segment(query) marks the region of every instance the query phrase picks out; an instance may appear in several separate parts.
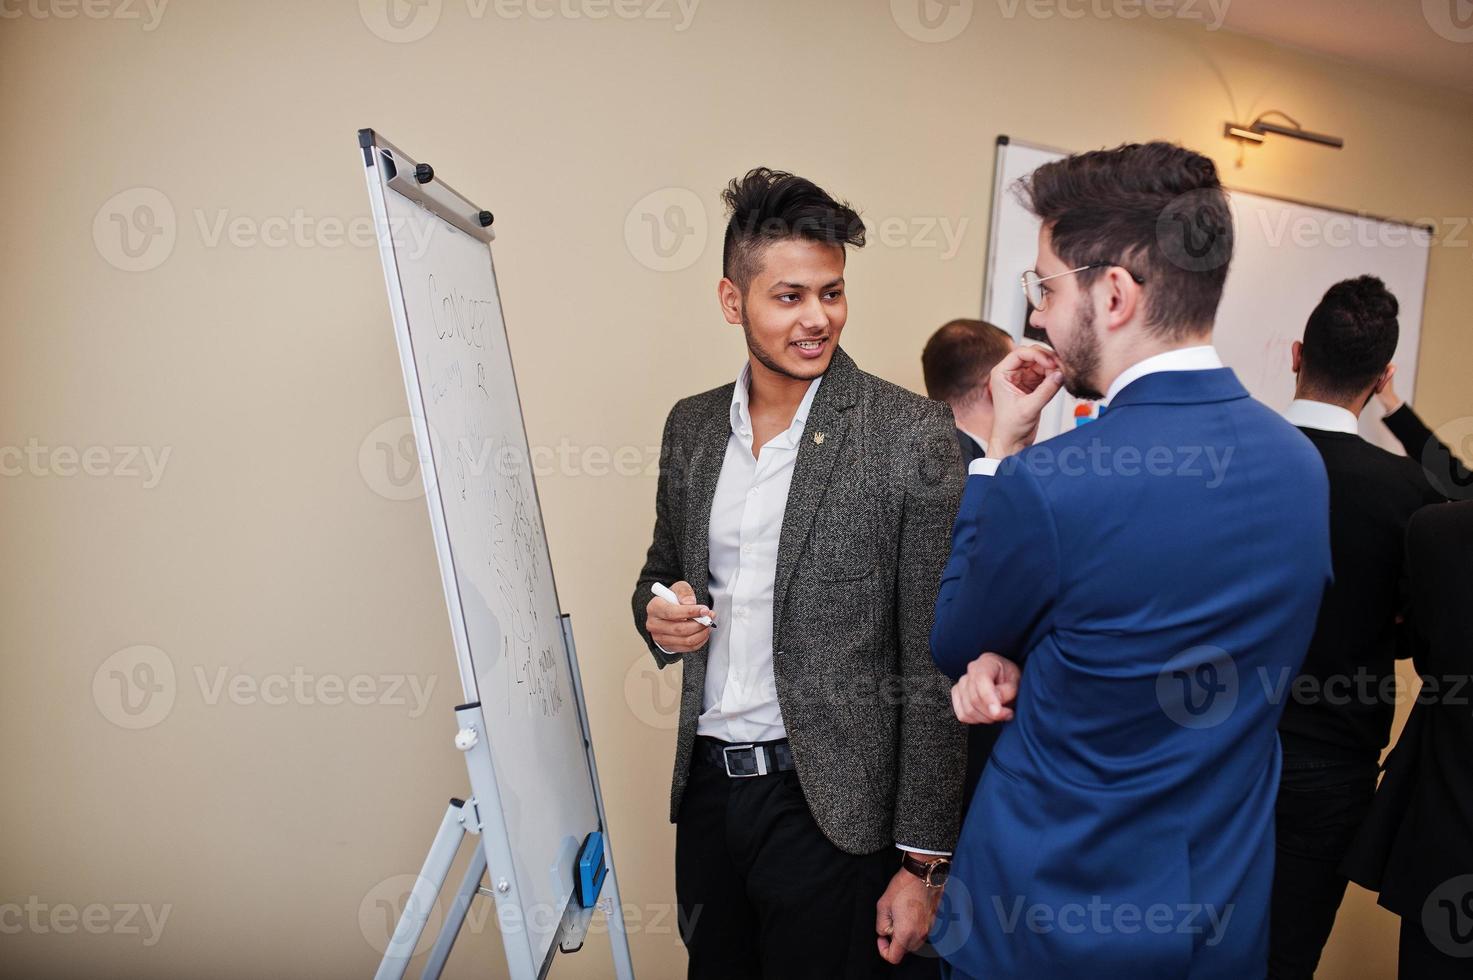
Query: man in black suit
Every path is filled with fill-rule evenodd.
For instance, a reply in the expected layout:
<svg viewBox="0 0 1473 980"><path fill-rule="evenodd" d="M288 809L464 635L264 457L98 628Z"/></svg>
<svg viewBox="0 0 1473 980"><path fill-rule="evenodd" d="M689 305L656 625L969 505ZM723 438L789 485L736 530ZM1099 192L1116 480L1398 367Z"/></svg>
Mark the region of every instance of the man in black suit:
<svg viewBox="0 0 1473 980"><path fill-rule="evenodd" d="M956 420L956 435L964 467L985 456L992 432L994 413L989 381L992 370L1015 346L1012 337L999 327L981 320L954 319L941 327L929 338L922 352L923 377L928 397L949 404ZM967 764L962 798L964 815L1003 725L968 725Z"/></svg>
<svg viewBox="0 0 1473 980"><path fill-rule="evenodd" d="M1388 766L1367 830L1355 846L1354 879L1379 893L1379 904L1401 917L1399 976L1405 980L1448 980L1467 977L1473 964L1473 765L1468 752L1473 743L1473 713L1469 709L1468 679L1473 672L1473 617L1468 612L1473 593L1473 501L1420 509L1408 525L1406 562L1411 594L1407 623L1413 661L1424 684Z"/></svg>
<svg viewBox="0 0 1473 980"><path fill-rule="evenodd" d="M957 437L965 466L985 454L993 423L993 406L988 382L991 371L1015 346L1011 336L1000 328L982 320L955 319L942 326L928 340L922 352L923 377L928 396L951 406L956 421Z"/></svg>
<svg viewBox="0 0 1473 980"><path fill-rule="evenodd" d="M1378 278L1364 276L1334 284L1310 316L1302 339L1291 346L1297 396L1285 414L1308 437L1324 458L1330 486L1330 528L1334 579L1322 602L1313 639L1299 676L1265 679L1280 688L1287 703L1280 725L1283 761L1277 812L1277 849L1271 925L1270 976L1278 980L1312 977L1348 882L1336 869L1366 815L1375 790L1380 753L1388 741L1394 713L1398 618L1404 609L1403 549L1407 524L1414 510L1441 499L1417 463L1380 449L1358 436L1358 417L1372 396L1389 382L1398 335L1398 302Z"/></svg>

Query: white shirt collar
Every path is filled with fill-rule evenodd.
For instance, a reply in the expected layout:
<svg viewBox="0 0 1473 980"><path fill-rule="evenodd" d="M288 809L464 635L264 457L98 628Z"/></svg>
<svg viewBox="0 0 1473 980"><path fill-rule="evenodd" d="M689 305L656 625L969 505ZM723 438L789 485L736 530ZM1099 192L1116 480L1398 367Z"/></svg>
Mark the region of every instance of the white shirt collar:
<svg viewBox="0 0 1473 980"><path fill-rule="evenodd" d="M1359 436L1358 420L1352 412L1342 407L1308 399L1294 399L1283 414L1285 419L1295 426Z"/></svg>
<svg viewBox="0 0 1473 980"><path fill-rule="evenodd" d="M743 366L735 385L730 408L730 421L732 431L750 443L752 433L749 406L749 389L751 372L750 361ZM823 377L822 374L811 382L795 412L793 419L786 433L794 439L803 431L810 409Z"/></svg>
<svg viewBox="0 0 1473 980"><path fill-rule="evenodd" d="M1208 344L1172 350L1148 357L1127 368L1111 383L1102 404L1107 405L1130 383L1152 373L1172 371L1193 371L1219 369L1224 366L1214 346Z"/></svg>
<svg viewBox="0 0 1473 980"><path fill-rule="evenodd" d="M985 455L987 450L987 441L966 429L958 427L961 431L975 442L982 450Z"/></svg>

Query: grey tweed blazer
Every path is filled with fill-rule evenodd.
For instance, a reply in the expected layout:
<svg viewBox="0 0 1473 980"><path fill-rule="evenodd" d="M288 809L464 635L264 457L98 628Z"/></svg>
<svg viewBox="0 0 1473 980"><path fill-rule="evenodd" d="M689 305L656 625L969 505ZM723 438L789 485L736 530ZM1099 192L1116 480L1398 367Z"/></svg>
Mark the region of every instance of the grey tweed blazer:
<svg viewBox="0 0 1473 980"><path fill-rule="evenodd" d="M934 666L928 647L936 597L965 478L950 408L863 372L838 348L811 407L797 457L779 539L774 598L774 671L778 698L802 790L819 828L846 853L869 853L898 842L921 849L952 850L957 837L965 763L965 731L952 713L948 681ZM683 660L682 694L670 813L675 822L688 776L705 683L706 649L669 657L655 646L644 627L652 582L689 581L701 603L709 604L709 516L730 433L729 410L734 383L677 402L664 425L653 540L631 600L635 624L661 668Z"/></svg>

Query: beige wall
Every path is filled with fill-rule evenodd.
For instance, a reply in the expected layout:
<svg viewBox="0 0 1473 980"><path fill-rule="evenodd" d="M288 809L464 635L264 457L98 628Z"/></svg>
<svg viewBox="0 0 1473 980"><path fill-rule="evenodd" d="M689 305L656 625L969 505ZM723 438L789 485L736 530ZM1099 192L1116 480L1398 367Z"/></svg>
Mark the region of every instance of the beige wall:
<svg viewBox="0 0 1473 980"><path fill-rule="evenodd" d="M0 205L6 327L0 340L0 446L37 447L25 473L0 479L0 902L44 907L18 934L0 933L0 970L35 976L365 976L378 957L363 931L380 920L374 902L419 864L447 797L465 789L449 711L460 695L423 502L388 499L369 435L406 411L377 252L371 243L337 244L342 225L368 214L354 129L373 125L497 215L499 276L533 444L569 450L540 487L563 604L576 622L594 732L642 977L677 976L684 962L671 917L673 832L665 819L672 741L671 673L651 683L626 600L652 521L653 476L612 474L588 446L651 455L668 405L734 375L743 346L716 311L721 183L757 162L799 170L854 201L891 233L852 259L848 348L867 369L918 389L918 348L934 325L978 310L996 134L1079 148L1150 138L1175 139L1215 156L1233 185L1372 213L1442 220L1461 237L1434 252L1417 403L1433 423L1473 415L1470 244L1473 101L1187 23L1029 16L1030 6L966 0L973 19L955 40L924 44L901 30L886 3L702 2L682 30L680 9L662 1L668 19L511 16L521 8L446 0L428 37L403 44L376 37L354 3L177 3L159 21L56 17L66 0L34 0L0 25ZM1326 961L1329 976L1391 976L1395 923L1354 893ZM674 187L692 190L704 206L705 235L679 271L656 271L634 205L662 214ZM1220 127L1275 107L1347 139L1343 153L1281 140L1251 151L1241 171ZM370 679L366 705L324 703L311 689L269 705L252 686L294 674L331 683L389 674L434 688L417 716L409 689ZM161 191L173 213L174 247L159 237L129 273L110 214L134 215L141 187ZM485 918L457 949L451 976L501 975L495 926ZM158 691L143 716L126 714L114 674L143 664ZM556 975L605 976L607 947L597 938ZM94 449L91 477L39 449ZM125 447L168 456L156 485ZM285 247L250 242L296 218ZM167 917L157 941L132 905ZM955 248L924 232L932 221L962 235ZM93 903L90 934L66 916Z"/></svg>

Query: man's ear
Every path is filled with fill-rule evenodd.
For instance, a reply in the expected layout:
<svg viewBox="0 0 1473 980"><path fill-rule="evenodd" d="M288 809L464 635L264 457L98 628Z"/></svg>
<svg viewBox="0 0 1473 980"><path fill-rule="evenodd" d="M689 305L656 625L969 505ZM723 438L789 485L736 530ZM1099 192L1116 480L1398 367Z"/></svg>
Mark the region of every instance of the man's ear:
<svg viewBox="0 0 1473 980"><path fill-rule="evenodd" d="M1391 383L1396 372L1396 365L1393 363L1389 363L1375 384L1373 391L1374 394L1379 394Z"/></svg>
<svg viewBox="0 0 1473 980"><path fill-rule="evenodd" d="M1291 364L1292 372L1296 375L1300 374L1302 363L1302 342L1298 340L1294 340L1291 346Z"/></svg>
<svg viewBox="0 0 1473 980"><path fill-rule="evenodd" d="M1107 329L1118 329L1133 319L1143 299L1140 285L1121 267L1110 267L1103 279L1107 289L1106 302L1107 317L1106 322Z"/></svg>
<svg viewBox="0 0 1473 980"><path fill-rule="evenodd" d="M740 324L742 320L743 308L741 291L731 279L723 277L719 282L717 287L718 301L727 322L731 324Z"/></svg>

